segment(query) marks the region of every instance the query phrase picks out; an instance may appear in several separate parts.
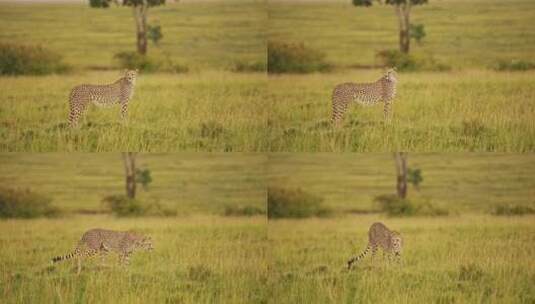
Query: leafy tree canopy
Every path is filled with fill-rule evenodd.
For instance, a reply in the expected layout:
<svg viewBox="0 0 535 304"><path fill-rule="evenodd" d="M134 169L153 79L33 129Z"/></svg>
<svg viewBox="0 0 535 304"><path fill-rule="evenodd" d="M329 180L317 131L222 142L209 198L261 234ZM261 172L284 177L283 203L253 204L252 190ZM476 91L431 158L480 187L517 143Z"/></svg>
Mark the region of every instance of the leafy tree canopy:
<svg viewBox="0 0 535 304"><path fill-rule="evenodd" d="M378 4L399 5L405 4L409 2L413 5L420 5L425 4L429 1L427 0L352 0L353 5L358 6L370 6L372 5L374 1L380 3Z"/></svg>
<svg viewBox="0 0 535 304"><path fill-rule="evenodd" d="M155 6L164 5L166 0L89 0L90 4L91 7L100 8L105 8L109 7L111 3L114 3L118 5L129 6L139 6L145 4L150 7Z"/></svg>

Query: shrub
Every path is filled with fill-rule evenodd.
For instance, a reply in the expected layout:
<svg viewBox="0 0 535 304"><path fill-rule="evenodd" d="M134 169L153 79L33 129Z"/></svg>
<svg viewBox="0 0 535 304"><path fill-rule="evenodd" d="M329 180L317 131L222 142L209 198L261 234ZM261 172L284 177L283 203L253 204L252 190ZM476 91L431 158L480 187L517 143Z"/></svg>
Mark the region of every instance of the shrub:
<svg viewBox="0 0 535 304"><path fill-rule="evenodd" d="M410 54L405 54L398 50L384 50L377 52L376 57L378 58L382 65L389 67L394 67L400 71L417 71L421 70L432 71L445 71L450 70L449 66L442 64L436 61L431 55L427 55L418 57Z"/></svg>
<svg viewBox="0 0 535 304"><path fill-rule="evenodd" d="M51 206L52 199L41 194L33 192L28 189L17 189L0 187L0 217L5 218L33 218L46 216L47 217L56 216L60 214L59 209Z"/></svg>
<svg viewBox="0 0 535 304"><path fill-rule="evenodd" d="M493 67L495 70L500 71L524 71L528 70L535 69L535 63L521 60L517 60L513 59L508 61L504 60L499 61L497 65Z"/></svg>
<svg viewBox="0 0 535 304"><path fill-rule="evenodd" d="M149 185L152 181L151 171L148 169L136 169L136 175L135 180L136 178L136 183L140 183L142 186L144 190L148 190L148 187Z"/></svg>
<svg viewBox="0 0 535 304"><path fill-rule="evenodd" d="M163 35L161 31L161 26L159 25L151 26L153 25L148 25L147 31L147 35L148 39L152 41L155 45L158 45L160 40L163 38Z"/></svg>
<svg viewBox="0 0 535 304"><path fill-rule="evenodd" d="M535 214L535 209L531 207L527 206L517 205L498 205L493 209L491 213L494 215L504 216L523 215L531 214Z"/></svg>
<svg viewBox="0 0 535 304"><path fill-rule="evenodd" d="M429 200L425 200L411 201L407 199L402 199L395 195L379 195L374 198L374 201L380 205L380 209L385 212L390 216L413 216L417 215L424 216L442 216L450 214L447 210L439 208L433 205Z"/></svg>
<svg viewBox="0 0 535 304"><path fill-rule="evenodd" d="M276 187L268 187L268 218L303 218L315 216L326 216L330 214L330 210L322 207L322 198L303 191L300 189L288 189Z"/></svg>
<svg viewBox="0 0 535 304"><path fill-rule="evenodd" d="M144 209L139 201L135 200L136 199L131 199L123 195L111 195L103 198L102 201L105 205L107 205L112 212L119 216L136 216L143 215Z"/></svg>
<svg viewBox="0 0 535 304"><path fill-rule="evenodd" d="M56 73L62 73L69 70L69 66L61 62L61 56L58 54L40 46L21 45L4 43L0 43L0 75L42 75Z"/></svg>
<svg viewBox="0 0 535 304"><path fill-rule="evenodd" d="M423 24L410 24L410 30L409 28L410 38L414 39L417 43L421 43L421 41L426 35L425 29Z"/></svg>
<svg viewBox="0 0 535 304"><path fill-rule="evenodd" d="M300 73L323 72L331 70L333 67L324 60L325 54L316 50L305 47L303 43L295 44L269 41L268 44L268 73Z"/></svg>
<svg viewBox="0 0 535 304"><path fill-rule="evenodd" d="M256 62L235 62L232 68L230 69L234 72L266 72L267 70L266 62L264 61L258 61Z"/></svg>
<svg viewBox="0 0 535 304"><path fill-rule="evenodd" d="M110 195L103 198L102 201L114 214L121 217L132 216L174 216L177 214L176 210L167 209L162 206L157 202L149 203L149 204L140 202L140 201L135 199L131 199L126 196L122 195Z"/></svg>
<svg viewBox="0 0 535 304"><path fill-rule="evenodd" d="M250 216L261 215L265 215L266 211L261 208L256 207L252 206L237 207L235 206L226 206L224 211L224 215L227 216Z"/></svg>
<svg viewBox="0 0 535 304"><path fill-rule="evenodd" d="M169 57L151 57L147 55L142 55L136 52L121 52L114 55L114 59L118 60L119 67L129 69L138 69L141 71L149 73L152 72L158 72L185 73L189 71L187 67L173 63Z"/></svg>

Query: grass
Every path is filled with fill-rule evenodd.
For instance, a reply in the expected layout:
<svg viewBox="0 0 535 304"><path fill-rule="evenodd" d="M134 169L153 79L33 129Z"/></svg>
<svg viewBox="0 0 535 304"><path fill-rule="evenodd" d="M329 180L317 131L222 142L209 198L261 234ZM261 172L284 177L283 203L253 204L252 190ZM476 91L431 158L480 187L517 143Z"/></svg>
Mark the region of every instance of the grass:
<svg viewBox="0 0 535 304"><path fill-rule="evenodd" d="M265 126L267 111L263 100L266 93L266 78L263 72L231 73L237 63L255 63L261 65L266 60L265 25L267 18L264 1L217 1L194 3L172 3L149 10L149 23L162 25L163 36L159 47L149 45L149 55L159 57L169 56L174 63L189 68L189 73L179 75L163 73L140 74L132 102L128 125L121 124L118 108L99 110L92 106L80 130L71 131L66 126L69 93L74 86L82 83L101 84L111 83L123 75L117 71L118 63L112 59L116 53L135 50L135 32L131 8L93 9L83 4L36 4L0 3L0 41L42 45L62 55L73 70L70 74L39 77L0 77L0 151L44 152L49 151L178 151L267 151L269 147L267 132Z"/></svg>
<svg viewBox="0 0 535 304"><path fill-rule="evenodd" d="M508 151L512 152L531 151L535 150L535 110L531 102L535 97L535 87L531 80L534 76L533 72L517 73L500 73L492 71L475 70L455 71L448 73L399 73L398 93L393 106L393 120L388 124L383 123L383 106L367 107L350 105L341 128L332 128L330 124L332 87L343 82L374 82L382 73L378 70L363 71L350 71L325 74L269 76L267 104L271 110L268 121L270 136L271 151L312 152L369 152L402 150L438 152L455 151Z"/></svg>
<svg viewBox="0 0 535 304"><path fill-rule="evenodd" d="M267 18L264 2L255 0L240 0L240 1L178 2L169 1L166 5L149 9L148 23L152 25L160 25L163 33L159 48L150 43L148 52L156 54L166 53L178 63L199 70L223 69L230 68L235 61L264 61L266 52L265 47L265 25ZM19 4L12 2L0 3L0 24L3 30L0 34L0 40L21 43L43 44L52 50L64 55L65 62L80 69L95 68L108 69L114 65L113 55L123 51L135 51L135 26L131 8L111 6L107 9L98 9L90 8L88 2L84 4L50 3Z"/></svg>
<svg viewBox="0 0 535 304"><path fill-rule="evenodd" d="M157 201L166 207L176 209L180 216L199 214L224 214L227 207L253 207L266 211L265 190L265 156L254 154L227 154L195 153L163 154L143 153L137 155L136 168L150 170L153 181L145 192L139 184L136 198L143 202ZM2 153L0 157L0 162L3 172L0 178L0 182L3 186L29 188L52 198L52 205L72 213L81 212L104 212L104 206L101 201L105 196L125 193L124 166L120 153Z"/></svg>
<svg viewBox="0 0 535 304"><path fill-rule="evenodd" d="M440 152L449 151L533 151L535 138L534 111L532 104L535 88L531 80L535 75L532 71L524 72L502 73L491 70L500 61L522 60L528 62L535 60L535 37L529 34L535 25L534 2L521 0L509 1L431 1L426 5L416 7L412 10L411 22L424 24L427 35L422 44L412 43L411 54L425 58L431 54L438 62L453 67L450 72L399 73L398 95L394 104L394 118L390 125L384 125L381 106L369 108L351 106L341 129L333 130L328 123L331 113L331 93L335 85L345 82L370 82L380 78L382 71L356 68L377 66L381 63L375 54L381 50L398 48L398 22L393 7L377 5L367 8L351 6L351 1L273 1L268 7L269 19L268 39L289 42L303 42L309 47L326 54L326 60L338 68L336 73L303 75L270 75L268 87L269 119L268 124L271 134L271 151L371 152L400 150Z"/></svg>
<svg viewBox="0 0 535 304"><path fill-rule="evenodd" d="M531 61L535 60L535 36L531 35L531 30L535 25L535 2L523 0L514 0L505 2L498 0L474 0L470 1L456 0L439 1L430 0L428 4L414 7L411 13L411 24L424 24L427 35L421 44L411 42L411 52L418 54L432 53L437 60L458 69L487 67L501 60L521 59ZM327 60L340 67L379 64L375 55L378 50L398 48L398 20L393 8L385 5L374 5L369 8L352 6L351 1L341 0L304 1L276 0L268 5L269 21L268 38L285 41L303 41L310 47L326 53Z"/></svg>
<svg viewBox="0 0 535 304"><path fill-rule="evenodd" d="M404 217L390 217L378 211L372 199L377 195L395 193L396 173L392 154L378 153L347 154L329 153L271 153L268 162L268 183L288 187L300 187L310 193L324 197L324 205L334 211L333 216L326 218L288 219L270 219L268 223L269 253L269 288L273 303L532 303L535 299L535 268L532 262L534 253L535 216L526 214L521 216L497 216L492 214L496 205L513 204L533 208L535 204L534 158L530 154L468 153L408 153L408 168L420 168L423 176L419 192L409 185L408 200L427 199L442 208L452 211L449 216L431 217L424 216ZM368 241L367 230L373 222L384 222L390 229L399 231L404 239L402 265L390 263L379 254L373 262L368 257L350 271L345 268L348 259L364 250Z"/></svg>
<svg viewBox="0 0 535 304"><path fill-rule="evenodd" d="M282 220L270 221L268 225L271 255L269 279L272 300L277 303L528 303L535 301L535 290L533 282L535 275L532 259L535 249L533 238L535 231L535 217L529 216L518 218L501 218L477 215L467 215L451 218L390 219L375 215L354 215L343 218L330 219ZM404 239L403 265L388 264L379 253L373 264L368 257L350 271L345 270L347 259L365 249L367 241L367 229L374 221L382 221L391 228L401 232Z"/></svg>
<svg viewBox="0 0 535 304"><path fill-rule="evenodd" d="M265 76L261 74L234 74L229 72L217 71L183 75L162 74L140 75L137 81L135 92L129 107L129 117L127 125L121 121L118 106L102 109L91 105L79 130L73 130L67 127L68 98L71 88L80 83L110 83L121 76L119 72L104 72L100 71L61 76L2 78L0 83L3 99L0 108L0 151L40 152L71 151L157 151L249 151L268 150L269 144L265 125L267 111L262 101L265 91Z"/></svg>
<svg viewBox="0 0 535 304"><path fill-rule="evenodd" d="M2 246L0 257L0 291L3 303L191 303L258 303L266 297L266 290L262 288L267 278L267 264L265 258L266 225L265 218L231 218L196 216L186 218L158 219L154 218L132 219L119 219L101 215L52 220L20 220L0 221L0 242ZM133 255L128 268L119 266L116 255L111 255L102 263L98 257L83 263L82 273L77 277L75 263L69 262L51 265L51 257L71 252L84 231L95 227L104 227L117 230L135 229L152 237L155 249L151 252L140 251Z"/></svg>
<svg viewBox="0 0 535 304"><path fill-rule="evenodd" d="M0 183L5 187L28 187L53 199L52 205L65 212L62 217L50 219L0 219L0 296L3 303L258 303L264 303L268 293L264 287L267 277L266 243L267 239L267 220L265 216L252 214L246 217L224 214L230 208L247 208L265 214L265 156L254 154L232 154L198 153L163 154L150 153L137 155L136 168L150 170L153 179L146 192L139 186L136 198L145 202L159 202L164 206L178 211L178 215L170 217L151 217L119 218L106 213L100 200L106 195L124 193L124 169L120 153L2 153L0 157L2 172ZM102 263L98 257L85 262L80 276L76 276L76 265L71 262L51 265L52 258L72 251L84 232L92 228L103 228L115 230L134 230L152 237L155 249L151 252L135 252L128 268L119 266L117 257L113 254Z"/></svg>

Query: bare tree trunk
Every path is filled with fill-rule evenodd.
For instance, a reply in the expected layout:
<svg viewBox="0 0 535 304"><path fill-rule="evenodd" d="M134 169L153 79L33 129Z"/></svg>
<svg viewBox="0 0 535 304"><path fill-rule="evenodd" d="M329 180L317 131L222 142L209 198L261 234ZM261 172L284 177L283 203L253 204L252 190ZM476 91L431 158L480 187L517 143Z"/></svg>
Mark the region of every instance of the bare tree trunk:
<svg viewBox="0 0 535 304"><path fill-rule="evenodd" d="M399 39L400 51L403 53L409 53L410 45L410 14L411 4L409 0L404 4L399 4L395 6L396 12L399 22Z"/></svg>
<svg viewBox="0 0 535 304"><path fill-rule="evenodd" d="M148 6L144 2L144 4L133 6L134 17L136 22L137 42L137 50L139 54L144 55L147 53L147 20Z"/></svg>
<svg viewBox="0 0 535 304"><path fill-rule="evenodd" d="M397 179L397 194L400 199L405 199L407 194L407 152L395 152L394 155L396 167Z"/></svg>
<svg viewBox="0 0 535 304"><path fill-rule="evenodd" d="M125 167L126 185L126 193L128 198L133 199L135 198L136 190L136 181L135 176L136 172L135 165L135 161L136 153L130 152L124 152L123 155L122 153Z"/></svg>

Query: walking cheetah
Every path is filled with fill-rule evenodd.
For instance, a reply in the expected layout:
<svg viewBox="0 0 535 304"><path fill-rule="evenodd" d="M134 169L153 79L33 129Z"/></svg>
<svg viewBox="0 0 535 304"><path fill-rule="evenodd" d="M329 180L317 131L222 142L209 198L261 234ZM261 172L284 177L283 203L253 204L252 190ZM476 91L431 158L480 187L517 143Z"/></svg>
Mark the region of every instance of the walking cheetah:
<svg viewBox="0 0 535 304"><path fill-rule="evenodd" d="M389 69L380 79L372 83L353 83L349 82L340 84L335 87L332 94L332 112L331 123L338 125L340 124L347 109L349 104L353 101L366 106L374 105L381 101L384 102L384 117L386 121L389 121L391 116L391 105L396 93L397 75L395 69Z"/></svg>
<svg viewBox="0 0 535 304"><path fill-rule="evenodd" d="M378 247L382 248L384 254L388 254L389 260L394 254L399 262L401 255L403 243L403 240L401 236L398 232L389 230L385 225L379 222L377 222L372 224L370 228L368 233L369 239L368 244L366 248L360 255L352 257L348 260L347 265L348 269L351 269L352 264L359 261L366 256L371 248L372 252L372 258L374 257L377 251Z"/></svg>
<svg viewBox="0 0 535 304"><path fill-rule="evenodd" d="M133 95L138 71L137 69L135 70L125 70L125 76L111 84L105 85L94 85L84 84L74 87L71 92L69 100L70 110L68 119L70 127L76 127L80 118L85 112L89 103L91 102L100 107L108 107L119 103L121 107L121 115L123 119L127 119L128 104Z"/></svg>
<svg viewBox="0 0 535 304"><path fill-rule="evenodd" d="M92 229L85 232L74 251L66 255L54 257L51 261L54 263L75 258L77 259L77 273L79 274L81 270L81 259L91 257L98 253L102 258L111 251L116 252L119 256L119 260L121 264L129 264L129 257L135 250L139 249L152 250L153 248L151 237L145 237L139 234L131 232L116 231L101 229L96 229Z"/></svg>

